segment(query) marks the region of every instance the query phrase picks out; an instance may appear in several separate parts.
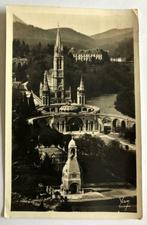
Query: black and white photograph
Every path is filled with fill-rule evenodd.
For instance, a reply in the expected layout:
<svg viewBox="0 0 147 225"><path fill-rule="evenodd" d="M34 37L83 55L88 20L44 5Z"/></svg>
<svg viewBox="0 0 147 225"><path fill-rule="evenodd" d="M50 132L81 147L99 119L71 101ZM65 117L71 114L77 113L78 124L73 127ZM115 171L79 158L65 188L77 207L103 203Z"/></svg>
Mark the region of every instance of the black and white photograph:
<svg viewBox="0 0 147 225"><path fill-rule="evenodd" d="M141 152L140 135L139 80L138 43L138 21L137 10L129 9L119 10L59 8L14 6L7 8L7 25L6 84L6 130L7 134L5 159L6 167L5 216L22 214L27 216L27 212L34 215L49 216L56 211L59 216L64 213L69 216L74 212L88 217L89 213L98 213L98 215L112 215L119 217L141 218L141 185L140 156Z"/></svg>

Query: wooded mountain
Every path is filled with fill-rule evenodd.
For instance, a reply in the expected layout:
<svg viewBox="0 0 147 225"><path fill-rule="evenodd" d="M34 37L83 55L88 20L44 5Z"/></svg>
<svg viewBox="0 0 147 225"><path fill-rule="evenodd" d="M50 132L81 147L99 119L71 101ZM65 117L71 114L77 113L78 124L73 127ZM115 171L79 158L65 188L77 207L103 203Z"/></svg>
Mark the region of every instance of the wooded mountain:
<svg viewBox="0 0 147 225"><path fill-rule="evenodd" d="M104 49L108 49L112 55L119 56L119 55L122 56L128 57L128 55L133 55L133 30L130 28L125 28L123 29L112 29L105 32L96 34L91 36L98 44L99 42L99 47Z"/></svg>
<svg viewBox="0 0 147 225"><path fill-rule="evenodd" d="M112 29L102 33L95 34L90 37L84 34L78 32L70 28L60 28L61 35L63 44L68 47L72 47L80 49L103 48L101 49L109 50L111 55L116 56L123 56L127 57L131 55L132 57L133 41L133 37L132 30L131 28L121 29ZM18 39L24 41L30 45L30 46L38 44L40 42L44 45L48 44L53 44L55 43L56 33L56 28L50 29L45 30L25 23L21 20L18 17L14 16L14 24L13 29L14 35L14 39ZM122 53L123 50L123 55Z"/></svg>
<svg viewBox="0 0 147 225"><path fill-rule="evenodd" d="M14 39L18 39L24 41L30 45L37 45L40 41L42 45L51 44L55 44L56 34L57 29L56 28L50 29L47 30L32 26L33 25L29 25L16 21L15 20L13 29L14 35ZM63 45L68 46L66 47L82 48L86 49L89 48L98 48L98 47L95 40L92 38L76 31L72 29L68 28L60 28L60 31L62 39Z"/></svg>

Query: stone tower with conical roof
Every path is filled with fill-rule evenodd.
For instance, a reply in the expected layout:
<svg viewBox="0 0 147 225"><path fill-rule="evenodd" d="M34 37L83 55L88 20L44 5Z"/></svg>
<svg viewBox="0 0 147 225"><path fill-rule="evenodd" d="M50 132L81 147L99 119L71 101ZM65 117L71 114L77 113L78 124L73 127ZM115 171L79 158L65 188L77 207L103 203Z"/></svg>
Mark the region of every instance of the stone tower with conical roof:
<svg viewBox="0 0 147 225"><path fill-rule="evenodd" d="M81 76L80 86L77 88L77 104L84 105L85 103L85 89L83 79Z"/></svg>
<svg viewBox="0 0 147 225"><path fill-rule="evenodd" d="M62 45L60 33L59 27L58 25L56 37L56 42L54 47L54 51L53 68L53 91L55 95L54 98L55 98L55 102L64 102L64 62L63 49L63 45Z"/></svg>
<svg viewBox="0 0 147 225"><path fill-rule="evenodd" d="M39 94L41 94L42 102L43 106L50 106L50 89L48 84L47 75L45 72L44 75L43 84L41 84L42 93Z"/></svg>
<svg viewBox="0 0 147 225"><path fill-rule="evenodd" d="M63 166L62 177L62 183L61 187L62 191L68 194L73 194L80 193L81 191L81 178L79 165L77 159L77 147L75 142L72 138L68 146L68 158L66 162L64 168Z"/></svg>

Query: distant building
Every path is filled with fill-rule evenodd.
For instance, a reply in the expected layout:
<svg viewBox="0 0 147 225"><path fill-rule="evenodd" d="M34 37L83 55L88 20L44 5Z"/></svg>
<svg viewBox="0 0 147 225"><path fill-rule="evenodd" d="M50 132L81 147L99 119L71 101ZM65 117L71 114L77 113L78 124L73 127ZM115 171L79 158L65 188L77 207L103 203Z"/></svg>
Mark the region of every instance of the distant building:
<svg viewBox="0 0 147 225"><path fill-rule="evenodd" d="M111 57L110 60L110 62L114 62L121 63L126 62L126 57Z"/></svg>
<svg viewBox="0 0 147 225"><path fill-rule="evenodd" d="M43 159L44 160L46 155L48 156L50 160L52 165L54 166L57 171L61 171L65 163L67 155L65 151L62 148L56 147L53 145L49 147L46 147L42 145L42 146L39 147L39 153L40 159Z"/></svg>
<svg viewBox="0 0 147 225"><path fill-rule="evenodd" d="M17 65L20 64L22 66L26 64L28 64L28 59L27 58L23 58L19 57L18 58L17 57L13 58L13 65L19 66Z"/></svg>
<svg viewBox="0 0 147 225"><path fill-rule="evenodd" d="M102 53L100 49L83 49L77 50L73 48L71 48L69 52L73 55L73 58L77 61L75 62L79 61L83 61L88 62L92 61L92 59L94 59L98 61L102 61L103 58Z"/></svg>

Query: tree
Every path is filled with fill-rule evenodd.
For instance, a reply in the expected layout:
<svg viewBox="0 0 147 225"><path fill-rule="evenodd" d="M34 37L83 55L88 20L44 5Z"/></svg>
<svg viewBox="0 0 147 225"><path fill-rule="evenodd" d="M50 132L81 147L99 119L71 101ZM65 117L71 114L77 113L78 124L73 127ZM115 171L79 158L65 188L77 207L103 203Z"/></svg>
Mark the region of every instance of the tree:
<svg viewBox="0 0 147 225"><path fill-rule="evenodd" d="M104 49L101 49L102 59L102 61L103 63L110 62L110 58L108 52L103 50Z"/></svg>
<svg viewBox="0 0 147 225"><path fill-rule="evenodd" d="M124 88L117 96L116 102L115 103L116 109L120 111L124 114L129 116L135 118L135 103L134 90L128 89L129 88Z"/></svg>
<svg viewBox="0 0 147 225"><path fill-rule="evenodd" d="M78 153L81 157L82 155L93 156L102 157L104 149L105 149L105 144L101 138L95 137L90 136L92 135L86 134L81 137L82 138L77 139Z"/></svg>
<svg viewBox="0 0 147 225"><path fill-rule="evenodd" d="M27 80L26 75L27 75L26 72L26 65L22 65L19 63L18 62L18 66L17 66L15 74L17 82L18 81L23 81L23 82Z"/></svg>

